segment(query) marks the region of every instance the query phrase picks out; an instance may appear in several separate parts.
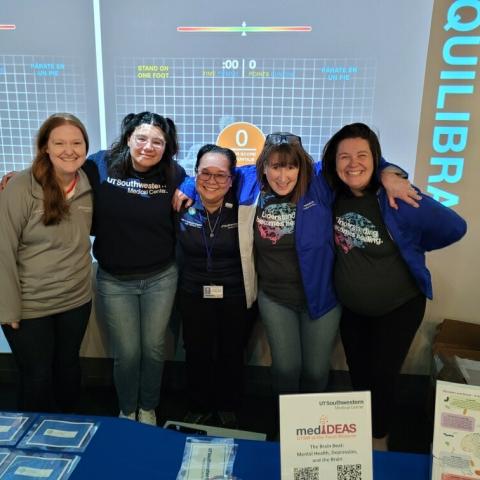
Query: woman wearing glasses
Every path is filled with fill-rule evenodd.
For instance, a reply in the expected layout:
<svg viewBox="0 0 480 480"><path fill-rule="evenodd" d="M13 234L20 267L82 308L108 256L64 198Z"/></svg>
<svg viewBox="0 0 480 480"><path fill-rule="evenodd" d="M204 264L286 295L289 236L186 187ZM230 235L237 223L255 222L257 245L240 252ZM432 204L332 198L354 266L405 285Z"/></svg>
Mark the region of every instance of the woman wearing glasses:
<svg viewBox="0 0 480 480"><path fill-rule="evenodd" d="M99 316L106 323L114 360L114 379L120 407L120 416L156 426L155 409L158 405L163 368L165 335L176 291L177 273L174 256L175 234L171 205L172 193L186 173L173 159L178 149L176 128L171 120L150 112L128 115L123 119L119 138L108 151L100 151L88 158L84 168L89 177L94 194L93 232L95 236L93 251L98 262L96 303Z"/></svg>
<svg viewBox="0 0 480 480"><path fill-rule="evenodd" d="M236 193L239 200L239 236L247 306L256 299L258 277L258 305L266 330L272 354L272 374L275 393L322 392L327 386L331 354L339 323L340 313L333 287L333 268L334 258L332 213L333 195L320 171L320 164L315 164L302 145L300 137L289 133L275 133L267 136L264 147L254 166L241 167L237 170ZM404 188L407 184L395 175L384 174L382 178L396 193L399 182ZM195 194L187 180L180 189L191 198Z"/></svg>
<svg viewBox="0 0 480 480"><path fill-rule="evenodd" d="M235 153L229 149L207 144L199 150L195 167L196 176L195 187L198 194L196 203L178 215L177 236L181 252L182 262L178 296L178 306L182 319L187 371L189 402L189 412L184 420L190 423L207 423L213 420L211 413L216 412L221 425L227 427L236 427L236 414L242 394L243 376L243 358L245 345L248 335L251 316L246 303L238 236L238 206L231 189L236 160Z"/></svg>

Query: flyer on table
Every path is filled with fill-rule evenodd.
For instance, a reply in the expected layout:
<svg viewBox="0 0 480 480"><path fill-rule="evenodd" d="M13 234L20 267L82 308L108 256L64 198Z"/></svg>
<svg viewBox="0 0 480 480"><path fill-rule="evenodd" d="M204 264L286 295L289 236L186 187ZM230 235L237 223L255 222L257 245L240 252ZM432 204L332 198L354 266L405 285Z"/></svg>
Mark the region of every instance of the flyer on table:
<svg viewBox="0 0 480 480"><path fill-rule="evenodd" d="M17 413L7 412L0 412L0 446L15 446L19 440L27 430L35 417L34 414Z"/></svg>
<svg viewBox="0 0 480 480"><path fill-rule="evenodd" d="M476 386L437 381L435 409L432 472L432 480L464 480L480 478L480 387Z"/></svg>
<svg viewBox="0 0 480 480"><path fill-rule="evenodd" d="M281 454L281 480L293 480L299 478L361 478L365 480L372 480L372 448L370 392L337 392L333 393L286 395L280 396L280 432Z"/></svg>

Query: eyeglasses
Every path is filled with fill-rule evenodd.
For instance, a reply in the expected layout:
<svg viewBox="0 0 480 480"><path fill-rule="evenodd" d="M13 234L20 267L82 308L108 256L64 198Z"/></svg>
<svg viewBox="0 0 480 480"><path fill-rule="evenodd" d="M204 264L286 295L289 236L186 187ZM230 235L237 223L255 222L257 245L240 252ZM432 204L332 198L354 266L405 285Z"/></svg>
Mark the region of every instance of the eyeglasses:
<svg viewBox="0 0 480 480"><path fill-rule="evenodd" d="M265 144L275 145L280 144L293 144L297 143L301 145L301 137L291 133L285 132L278 132L267 135L265 142Z"/></svg>
<svg viewBox="0 0 480 480"><path fill-rule="evenodd" d="M163 140L158 138L149 139L151 138L141 135L133 135L133 140L134 138L135 144L139 147L143 147L147 145L150 141L151 146L156 150L161 150L165 148L166 144L167 143Z"/></svg>
<svg viewBox="0 0 480 480"><path fill-rule="evenodd" d="M218 185L226 185L231 177L231 175L220 173L198 172L197 175L198 178L203 181L209 181L212 177Z"/></svg>

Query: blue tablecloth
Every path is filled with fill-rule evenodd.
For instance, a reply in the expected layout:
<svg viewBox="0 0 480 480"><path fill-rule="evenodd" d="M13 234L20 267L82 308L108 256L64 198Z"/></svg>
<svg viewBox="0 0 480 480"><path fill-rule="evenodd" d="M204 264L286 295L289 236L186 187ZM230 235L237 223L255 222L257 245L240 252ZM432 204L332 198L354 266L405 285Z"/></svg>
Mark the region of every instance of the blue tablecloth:
<svg viewBox="0 0 480 480"><path fill-rule="evenodd" d="M174 480L181 464L185 441L187 435L166 429L151 427L127 420L108 417L97 417L100 422L100 426L87 449L82 455L82 459L71 477L72 480L87 479L111 479ZM267 480L280 478L280 461L279 444L275 442L264 442L236 440L239 445L233 473L242 480ZM374 452L374 480L429 480L429 459L427 455L387 452Z"/></svg>

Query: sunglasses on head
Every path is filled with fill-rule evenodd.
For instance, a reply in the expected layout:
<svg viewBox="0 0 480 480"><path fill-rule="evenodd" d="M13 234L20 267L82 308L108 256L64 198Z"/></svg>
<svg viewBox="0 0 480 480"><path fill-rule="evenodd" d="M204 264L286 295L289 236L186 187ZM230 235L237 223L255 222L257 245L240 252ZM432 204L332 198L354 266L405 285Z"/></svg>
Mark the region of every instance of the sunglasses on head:
<svg viewBox="0 0 480 480"><path fill-rule="evenodd" d="M293 144L297 143L301 144L301 137L291 133L285 132L278 132L267 135L265 142L265 144L275 145L282 144Z"/></svg>

